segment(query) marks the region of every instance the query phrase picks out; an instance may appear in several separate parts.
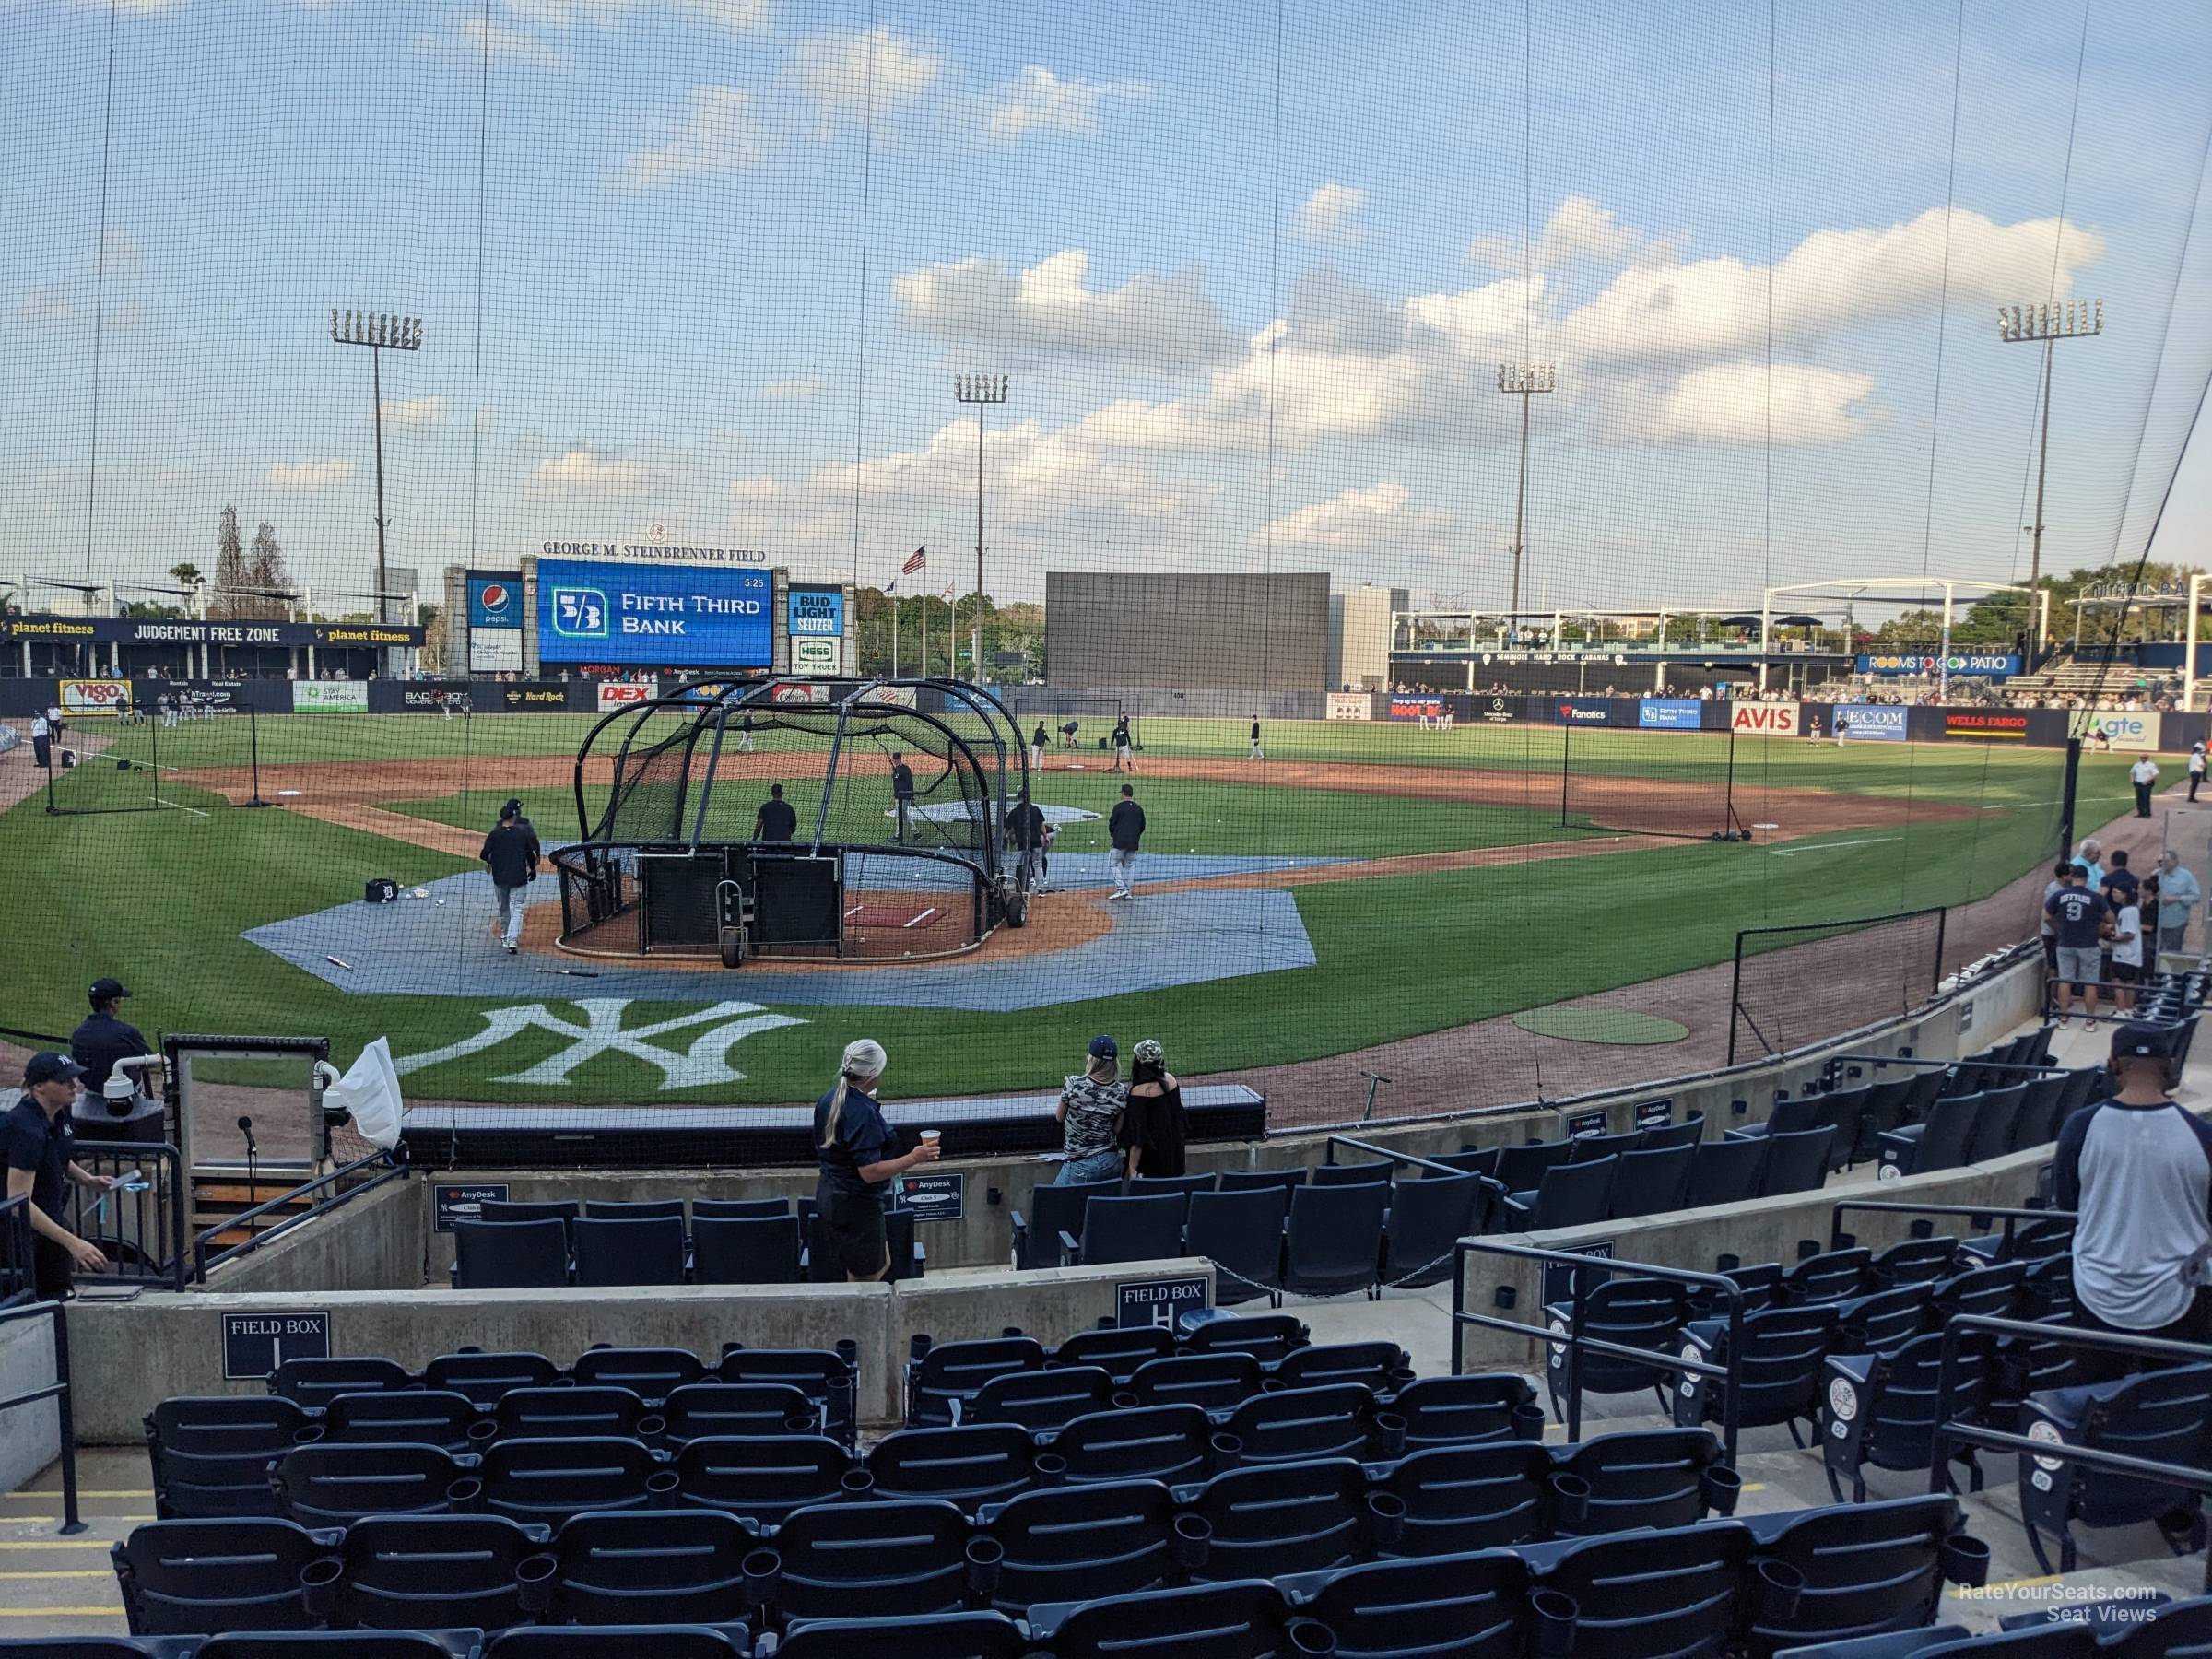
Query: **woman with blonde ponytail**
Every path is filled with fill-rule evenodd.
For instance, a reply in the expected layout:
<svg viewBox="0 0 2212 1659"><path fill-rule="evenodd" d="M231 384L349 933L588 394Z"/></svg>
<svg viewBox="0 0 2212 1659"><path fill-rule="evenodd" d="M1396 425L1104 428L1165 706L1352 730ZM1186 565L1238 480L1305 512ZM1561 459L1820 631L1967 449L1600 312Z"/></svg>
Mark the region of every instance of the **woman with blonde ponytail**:
<svg viewBox="0 0 2212 1659"><path fill-rule="evenodd" d="M860 1039L846 1045L835 1084L816 1103L813 1132L818 1168L817 1200L826 1241L849 1283L880 1280L888 1267L888 1251L884 1213L891 1179L939 1156L935 1141L925 1141L903 1155L895 1154L893 1135L874 1096L888 1063L884 1048L873 1040Z"/></svg>

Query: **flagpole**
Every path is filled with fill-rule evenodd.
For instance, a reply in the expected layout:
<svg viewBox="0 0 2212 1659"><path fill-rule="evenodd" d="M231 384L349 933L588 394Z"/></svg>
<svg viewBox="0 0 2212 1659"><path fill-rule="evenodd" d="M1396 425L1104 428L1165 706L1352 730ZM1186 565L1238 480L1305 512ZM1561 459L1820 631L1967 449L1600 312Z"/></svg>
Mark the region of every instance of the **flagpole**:
<svg viewBox="0 0 2212 1659"><path fill-rule="evenodd" d="M893 670L891 678L895 681L899 678L900 647L900 636L899 601L896 592L897 578L895 576L890 585L891 613L890 618L893 636Z"/></svg>

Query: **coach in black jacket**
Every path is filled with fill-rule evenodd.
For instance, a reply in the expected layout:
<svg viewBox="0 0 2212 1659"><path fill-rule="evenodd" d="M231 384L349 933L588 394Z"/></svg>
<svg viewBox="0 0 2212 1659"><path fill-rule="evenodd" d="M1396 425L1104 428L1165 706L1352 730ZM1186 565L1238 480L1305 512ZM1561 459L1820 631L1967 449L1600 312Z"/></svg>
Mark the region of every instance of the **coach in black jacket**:
<svg viewBox="0 0 2212 1659"><path fill-rule="evenodd" d="M536 876L541 849L532 823L523 815L521 801L511 798L501 808L499 823L488 835L478 856L491 873L497 903L495 933L510 954L517 952L525 906L523 890Z"/></svg>

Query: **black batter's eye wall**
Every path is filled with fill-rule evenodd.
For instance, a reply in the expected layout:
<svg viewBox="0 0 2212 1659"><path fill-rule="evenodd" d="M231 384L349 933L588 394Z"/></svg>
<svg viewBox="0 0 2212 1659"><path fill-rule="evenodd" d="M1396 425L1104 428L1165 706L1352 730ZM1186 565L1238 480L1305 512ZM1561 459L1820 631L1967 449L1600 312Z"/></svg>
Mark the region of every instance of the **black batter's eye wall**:
<svg viewBox="0 0 2212 1659"><path fill-rule="evenodd" d="M1072 687L1181 688L1258 691L1319 691L1326 688L1329 575L1319 571L1258 574L1048 571L1046 575L1046 655L1049 684Z"/></svg>

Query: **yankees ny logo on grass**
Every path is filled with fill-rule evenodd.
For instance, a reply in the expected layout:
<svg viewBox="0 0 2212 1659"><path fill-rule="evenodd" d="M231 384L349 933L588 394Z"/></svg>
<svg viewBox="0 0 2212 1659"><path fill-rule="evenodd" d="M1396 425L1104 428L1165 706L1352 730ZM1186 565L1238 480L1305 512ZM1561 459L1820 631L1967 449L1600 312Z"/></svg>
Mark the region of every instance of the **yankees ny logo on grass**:
<svg viewBox="0 0 2212 1659"><path fill-rule="evenodd" d="M764 1013L757 1003L724 1001L703 1010L627 1030L622 1016L633 998L585 998L573 1001L586 1021L580 1025L539 1003L484 1010L485 1030L460 1041L396 1061L396 1071L404 1075L492 1049L528 1030L543 1030L570 1040L569 1047L524 1070L491 1079L498 1082L528 1085L563 1085L575 1068L607 1053L619 1053L660 1069L662 1092L736 1082L746 1076L727 1064L728 1052L741 1040L759 1032L806 1022L790 1016ZM713 1021L723 1022L697 1035L680 1053L645 1040Z"/></svg>

